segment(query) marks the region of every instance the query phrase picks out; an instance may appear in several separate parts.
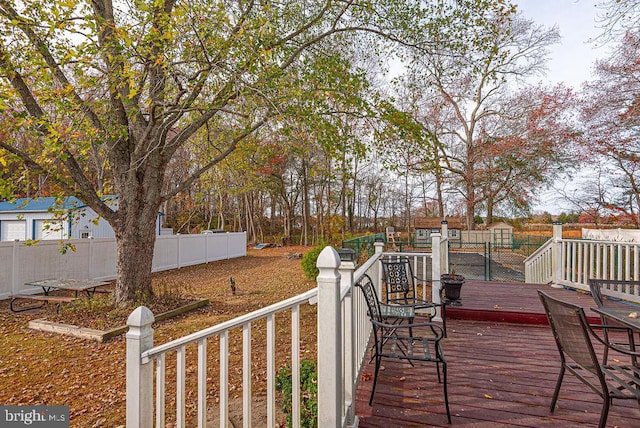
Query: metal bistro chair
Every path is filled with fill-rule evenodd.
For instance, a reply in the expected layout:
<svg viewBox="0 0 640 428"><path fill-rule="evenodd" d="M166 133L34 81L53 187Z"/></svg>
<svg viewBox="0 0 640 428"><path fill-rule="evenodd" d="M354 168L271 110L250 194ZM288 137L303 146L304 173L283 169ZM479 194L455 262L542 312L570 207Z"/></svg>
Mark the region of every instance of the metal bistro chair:
<svg viewBox="0 0 640 428"><path fill-rule="evenodd" d="M400 323L388 322L396 315L391 315L401 306L408 314L414 309L410 306L388 305L380 302L371 279L368 275L364 275L362 279L356 284L362 291L367 304L369 315L373 330L375 370L369 406L373 401L382 358L406 360L413 366L413 361L419 361L435 363L438 377L438 382L443 384L444 399L448 422L451 423L451 418L448 399L447 386L447 365L440 342L444 336L444 331L440 325L428 322L417 323L407 322ZM418 331L431 333L426 336L417 336Z"/></svg>
<svg viewBox="0 0 640 428"><path fill-rule="evenodd" d="M640 367L632 365L605 365L600 363L594 350L592 337L607 348L636 357L639 353L618 347L607 342L594 332L594 328L608 329L615 330L621 327L606 325L590 326L583 309L576 305L556 299L538 289L539 296L545 309L549 323L552 329L560 355L561 367L550 408L551 413L555 408L565 371L569 371L604 399L600 418L599 427L604 428L613 399L635 399L640 405ZM633 339L632 333L627 329L629 333L630 344Z"/></svg>
<svg viewBox="0 0 640 428"><path fill-rule="evenodd" d="M638 287L640 286L640 281L629 281L602 279L589 279L590 292L598 308L615 308L620 306L613 303L613 301L605 297L602 292L602 287L618 289L625 289L631 286ZM614 345L627 348L631 347L635 351L634 343L616 340L614 341L610 340L609 333L606 328L603 333L605 341ZM620 326L622 325L611 321L606 318L601 316L601 321L603 325L613 325ZM603 364L607 364L609 348L605 347L603 355ZM635 363L635 357L633 360Z"/></svg>
<svg viewBox="0 0 640 428"><path fill-rule="evenodd" d="M416 310L425 309L429 311L426 313L431 323L435 317L437 308L441 308L442 322L442 326L445 338L447 336L446 321L446 303L436 303L421 299L417 297L417 285L421 283L426 286L427 281L416 276L413 272L412 266L408 257L404 256L395 256L381 260L383 275L383 282L385 286L386 304L412 305Z"/></svg>

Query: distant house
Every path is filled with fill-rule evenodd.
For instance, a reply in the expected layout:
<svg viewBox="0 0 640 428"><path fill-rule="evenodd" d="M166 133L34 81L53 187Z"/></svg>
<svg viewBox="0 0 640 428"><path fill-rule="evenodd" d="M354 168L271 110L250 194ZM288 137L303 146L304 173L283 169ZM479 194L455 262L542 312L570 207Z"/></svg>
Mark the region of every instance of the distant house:
<svg viewBox="0 0 640 428"><path fill-rule="evenodd" d="M92 209L75 197L67 197L61 202L56 202L56 197L44 197L35 199L27 198L21 198L13 202L0 202L0 241L49 240L95 238L111 238L115 237L114 231L108 223L97 215ZM117 209L118 197L113 196L105 198L106 203ZM158 234L160 234L160 219L163 214L159 212L157 221L158 227Z"/></svg>

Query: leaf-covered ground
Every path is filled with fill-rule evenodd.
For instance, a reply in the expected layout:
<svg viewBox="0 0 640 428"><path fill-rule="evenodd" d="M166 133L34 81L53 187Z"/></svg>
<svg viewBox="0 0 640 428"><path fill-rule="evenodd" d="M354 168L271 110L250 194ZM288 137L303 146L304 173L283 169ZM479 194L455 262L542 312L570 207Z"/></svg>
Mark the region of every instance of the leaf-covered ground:
<svg viewBox="0 0 640 428"><path fill-rule="evenodd" d="M0 402L4 405L66 405L70 407L71 427L117 427L125 424L125 342L123 336L102 344L84 340L30 330L27 326L29 320L44 317L52 318L51 312L42 309L15 314L9 311L7 300L0 303L0 333L2 340L0 351ZM155 343L163 343L295 295L315 287L315 283L304 276L299 259L287 258L290 254L307 252L305 247L283 247L258 250L249 249L247 257L222 261L155 274L154 282L168 295L179 296L175 302L207 298L212 302L208 306L185 315L155 324ZM113 317L104 315L109 312L107 303L97 303L78 310L62 310L58 321L102 328L120 324L127 318L128 311ZM265 380L265 324L258 322L252 325L253 385L254 396L263 395ZM230 349L230 396L234 403L242 396L241 377L242 333L238 331L231 334ZM304 305L302 309L302 358L315 358L316 342L315 306ZM218 343L215 338L208 341L208 402L213 408L218 399ZM290 317L284 315L277 317L277 328L280 334L277 346L277 368L288 363L290 352ZM195 416L195 348L189 347L187 351L187 406L188 422ZM176 405L172 399L175 392L175 354L167 356L167 420L172 421ZM229 277L235 278L236 294L231 291ZM218 414L211 414L210 419L215 422Z"/></svg>

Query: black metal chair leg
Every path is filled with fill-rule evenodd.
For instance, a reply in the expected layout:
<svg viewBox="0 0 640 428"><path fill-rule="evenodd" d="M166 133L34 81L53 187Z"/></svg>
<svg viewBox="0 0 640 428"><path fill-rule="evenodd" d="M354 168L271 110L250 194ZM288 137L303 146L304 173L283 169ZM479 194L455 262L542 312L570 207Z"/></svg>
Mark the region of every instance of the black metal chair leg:
<svg viewBox="0 0 640 428"><path fill-rule="evenodd" d="M442 362L443 368L443 386L445 405L447 415L448 423L450 424L452 423L451 418L448 396L447 381L447 365L445 361L443 364Z"/></svg>
<svg viewBox="0 0 640 428"><path fill-rule="evenodd" d="M376 387L378 374L380 366L381 361L381 357L377 356L376 355L375 367L373 383L369 404L371 407L373 400L374 396Z"/></svg>

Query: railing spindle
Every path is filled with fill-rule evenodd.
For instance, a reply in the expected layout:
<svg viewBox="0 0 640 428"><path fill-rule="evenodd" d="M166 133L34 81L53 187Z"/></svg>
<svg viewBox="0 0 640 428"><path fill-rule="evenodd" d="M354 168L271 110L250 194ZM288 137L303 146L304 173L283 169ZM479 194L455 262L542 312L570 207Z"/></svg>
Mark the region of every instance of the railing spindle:
<svg viewBox="0 0 640 428"><path fill-rule="evenodd" d="M165 418L165 354L161 354L156 360L156 428L164 428L166 423Z"/></svg>
<svg viewBox="0 0 640 428"><path fill-rule="evenodd" d="M220 334L220 395L219 399L220 409L220 419L219 424L221 428L224 428L228 426L228 372L229 368L228 355L229 351L228 336L228 331L225 331Z"/></svg>
<svg viewBox="0 0 640 428"><path fill-rule="evenodd" d="M251 323L246 323L243 327L243 408L243 428L250 428L252 421L252 388L251 381L252 377L251 358Z"/></svg>
<svg viewBox="0 0 640 428"><path fill-rule="evenodd" d="M198 427L202 428L206 427L207 417L207 342L205 338L198 341Z"/></svg>
<svg viewBox="0 0 640 428"><path fill-rule="evenodd" d="M275 314L272 314L267 317L266 324L267 345L266 348L267 372L267 428L275 428L276 419L275 412L275 378L276 374L275 363L275 333L276 329L275 318Z"/></svg>
<svg viewBox="0 0 640 428"><path fill-rule="evenodd" d="M176 424L177 428L183 428L185 425L185 401L186 393L185 395L186 362L186 349L184 345L177 349L176 358L177 358L176 365L176 384Z"/></svg>

